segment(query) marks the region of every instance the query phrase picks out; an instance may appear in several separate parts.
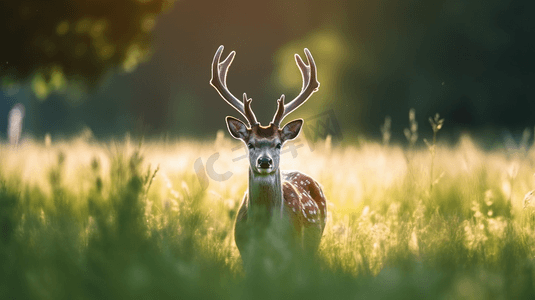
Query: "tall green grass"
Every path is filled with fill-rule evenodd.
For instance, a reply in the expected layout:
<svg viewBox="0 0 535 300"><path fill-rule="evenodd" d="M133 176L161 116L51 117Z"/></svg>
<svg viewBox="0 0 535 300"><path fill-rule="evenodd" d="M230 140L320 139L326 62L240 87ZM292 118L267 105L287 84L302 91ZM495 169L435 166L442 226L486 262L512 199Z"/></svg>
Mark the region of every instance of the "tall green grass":
<svg viewBox="0 0 535 300"><path fill-rule="evenodd" d="M433 144L433 152L413 145L408 149L376 143L362 142L358 145L334 146L319 143L313 150L301 147L296 158L290 153L282 154L282 169L299 169L312 176L322 184L329 203L328 221L318 255L314 260L291 259L286 266L275 266L263 260L253 272L244 272L233 238L233 221L247 185L247 160L231 161L244 153L233 149L236 145L221 133L214 142L187 141L131 143L129 137L121 142L98 143L90 140L78 139L48 144L28 140L15 149L5 145L0 145L0 299L283 299L287 298L376 299L413 299L417 298L450 299L530 299L535 297L535 216L532 206L524 207L524 195L534 188L535 151L509 153L481 150L465 137L455 148ZM198 157L205 164L208 157L216 151L221 155L213 168L219 172L232 171L231 179L221 182L209 179L207 188L201 184L193 166Z"/></svg>

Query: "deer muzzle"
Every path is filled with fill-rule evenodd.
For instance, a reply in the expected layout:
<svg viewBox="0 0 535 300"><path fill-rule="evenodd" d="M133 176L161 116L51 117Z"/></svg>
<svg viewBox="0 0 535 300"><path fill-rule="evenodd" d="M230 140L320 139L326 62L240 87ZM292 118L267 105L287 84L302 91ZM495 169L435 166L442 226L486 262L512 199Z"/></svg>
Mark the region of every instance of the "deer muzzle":
<svg viewBox="0 0 535 300"><path fill-rule="evenodd" d="M273 165L273 161L270 157L262 156L264 157L260 157L257 161L257 165L258 169L268 169L272 167Z"/></svg>

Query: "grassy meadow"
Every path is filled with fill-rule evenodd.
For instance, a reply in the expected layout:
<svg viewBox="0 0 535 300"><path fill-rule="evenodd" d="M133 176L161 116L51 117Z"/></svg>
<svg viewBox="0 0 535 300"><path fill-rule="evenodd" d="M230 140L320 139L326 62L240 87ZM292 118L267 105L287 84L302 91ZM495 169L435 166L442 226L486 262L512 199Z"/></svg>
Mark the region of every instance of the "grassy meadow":
<svg viewBox="0 0 535 300"><path fill-rule="evenodd" d="M116 141L96 142L88 134L66 141L24 140L16 147L0 143L0 299L344 299L535 299L535 213L528 192L535 189L535 150L522 147L510 150L483 151L466 136L455 146L436 144L415 139L404 147L365 141L337 146L323 140L310 147L303 138L294 149L281 154L281 168L301 170L319 181L328 200L329 216L318 256L314 261L293 260L286 266L274 266L267 260L254 272L244 273L233 236L233 224L239 204L247 187L248 162L240 145L221 130L213 141L141 141L127 137ZM208 169L213 167L216 173L230 175L216 179ZM213 165L208 161L216 152L219 156Z"/></svg>

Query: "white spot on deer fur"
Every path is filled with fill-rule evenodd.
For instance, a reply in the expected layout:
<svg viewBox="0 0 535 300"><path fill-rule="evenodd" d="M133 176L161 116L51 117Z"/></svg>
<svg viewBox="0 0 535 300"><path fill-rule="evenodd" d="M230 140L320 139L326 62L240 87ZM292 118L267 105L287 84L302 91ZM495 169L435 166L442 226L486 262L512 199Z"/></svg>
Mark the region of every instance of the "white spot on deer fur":
<svg viewBox="0 0 535 300"><path fill-rule="evenodd" d="M293 212L296 212L295 206L293 209L292 207Z"/></svg>

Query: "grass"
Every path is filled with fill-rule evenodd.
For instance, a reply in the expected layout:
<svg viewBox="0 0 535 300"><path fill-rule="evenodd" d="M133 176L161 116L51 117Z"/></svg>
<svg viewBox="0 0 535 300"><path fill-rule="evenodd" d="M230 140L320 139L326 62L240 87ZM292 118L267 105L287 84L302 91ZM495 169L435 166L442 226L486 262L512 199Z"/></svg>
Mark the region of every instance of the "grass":
<svg viewBox="0 0 535 300"><path fill-rule="evenodd" d="M233 221L247 185L247 159L233 160L245 153L221 132L214 142L185 141L132 143L128 137L122 142L99 143L84 138L55 142L24 141L16 150L5 144L0 145L0 299L283 299L287 298L376 299L531 299L535 297L535 213L532 206L524 207L524 195L534 188L535 151L502 152L481 150L468 138L463 138L455 148L430 143L428 149L418 149L413 143L408 150L386 144L362 142L358 145L335 146L319 144L311 151L306 144L299 148L295 157L289 152L282 155L282 169L298 169L310 175L322 184L329 203L329 217L318 256L314 261L291 260L288 265L276 267L264 261L254 273L244 273L233 237ZM215 153L221 154L212 167L218 173L232 172L229 179L220 181L209 178L210 172L196 172L193 165L200 158L201 171L209 169L208 158Z"/></svg>

